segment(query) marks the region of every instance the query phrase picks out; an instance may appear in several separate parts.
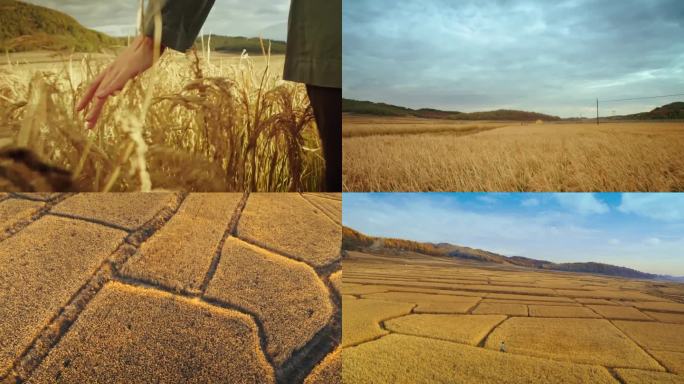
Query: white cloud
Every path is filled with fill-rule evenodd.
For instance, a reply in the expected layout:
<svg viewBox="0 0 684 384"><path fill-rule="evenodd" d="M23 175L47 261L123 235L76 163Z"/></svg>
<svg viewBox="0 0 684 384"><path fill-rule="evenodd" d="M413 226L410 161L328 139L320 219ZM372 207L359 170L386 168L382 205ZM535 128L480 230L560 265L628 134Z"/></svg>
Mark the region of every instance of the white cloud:
<svg viewBox="0 0 684 384"><path fill-rule="evenodd" d="M618 239L616 238L613 238L609 239L609 244L614 245L618 245L622 242Z"/></svg>
<svg viewBox="0 0 684 384"><path fill-rule="evenodd" d="M489 194L485 195L482 195L477 198L480 201L492 205L490 204L494 204L498 202L497 198Z"/></svg>
<svg viewBox="0 0 684 384"><path fill-rule="evenodd" d="M608 213L610 209L607 204L597 199L595 195L587 193L557 193L555 196L558 202L562 207L571 211L574 213L582 215L597 214L603 214Z"/></svg>
<svg viewBox="0 0 684 384"><path fill-rule="evenodd" d="M684 196L677 193L627 193L622 195L622 201L618 209L624 213L629 213L657 220L666 221L676 221L684 219Z"/></svg>
<svg viewBox="0 0 684 384"><path fill-rule="evenodd" d="M645 243L648 245L659 245L661 244L661 240L658 238L656 237L652 237L647 239L646 238Z"/></svg>

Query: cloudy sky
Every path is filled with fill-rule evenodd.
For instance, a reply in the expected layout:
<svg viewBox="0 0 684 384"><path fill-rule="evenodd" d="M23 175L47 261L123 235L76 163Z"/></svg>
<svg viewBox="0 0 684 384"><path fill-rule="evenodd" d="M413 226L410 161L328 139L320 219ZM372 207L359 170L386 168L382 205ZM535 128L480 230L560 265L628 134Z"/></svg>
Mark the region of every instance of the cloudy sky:
<svg viewBox="0 0 684 384"><path fill-rule="evenodd" d="M488 250L510 256L518 255L558 262L600 262L629 267L646 272L684 276L684 194L655 193L651 194L619 194L615 193L585 194L516 193L512 194L486 193L378 193L374 194L344 193L343 198L343 223L368 235L401 238L429 242L445 242Z"/></svg>
<svg viewBox="0 0 684 384"><path fill-rule="evenodd" d="M428 107L464 111L474 111L510 108L537 111L566 117L595 115L595 98L607 100L684 93L684 0L420 0L348 0L343 3L344 95L349 98L386 102L412 107ZM601 107L601 115L624 114L645 111L684 97L607 103Z"/></svg>
<svg viewBox="0 0 684 384"><path fill-rule="evenodd" d="M204 33L210 33L233 36L262 37L272 39L285 40L287 31L287 19L290 0L217 0L204 26ZM110 1L67 0L27 0L28 2L58 10L66 13L77 19L80 23L87 27L116 36L125 36L130 33L134 33L139 2L136 0Z"/></svg>

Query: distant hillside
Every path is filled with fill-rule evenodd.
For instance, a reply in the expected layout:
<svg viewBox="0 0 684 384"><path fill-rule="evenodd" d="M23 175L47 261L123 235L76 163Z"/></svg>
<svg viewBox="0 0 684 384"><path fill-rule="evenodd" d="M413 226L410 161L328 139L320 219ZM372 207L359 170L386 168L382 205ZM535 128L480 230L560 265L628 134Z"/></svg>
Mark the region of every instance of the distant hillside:
<svg viewBox="0 0 684 384"><path fill-rule="evenodd" d="M475 112L469 113L454 111L445 111L434 109L412 109L384 103L378 103L367 101L362 101L347 99L343 99L342 107L342 111L348 113L382 116L410 116L422 118L427 118L457 120L491 120L534 121L538 120L549 121L561 120L558 116L553 116L532 112L512 110L500 110L484 112Z"/></svg>
<svg viewBox="0 0 684 384"><path fill-rule="evenodd" d="M610 119L625 119L648 120L667 120L680 119L684 120L684 102L675 102L653 109L652 111L628 115L610 117Z"/></svg>
<svg viewBox="0 0 684 384"><path fill-rule="evenodd" d="M211 50L214 51L229 53L241 53L244 49L251 55L260 55L262 50L259 38L234 37L210 34L203 36L205 44L210 44ZM282 41L271 41L271 54L284 54L286 50L286 43ZM268 51L269 40L263 40L265 50ZM196 43L196 47L201 47L201 38L198 37ZM209 36L212 38L209 40Z"/></svg>
<svg viewBox="0 0 684 384"><path fill-rule="evenodd" d="M13 0L0 0L0 49L11 51L23 51L40 49L53 50L72 50L84 52L92 52L118 44L120 40L84 27L73 18L61 12L47 8Z"/></svg>
<svg viewBox="0 0 684 384"><path fill-rule="evenodd" d="M642 272L629 268L594 262L580 263L556 263L519 256L510 257L482 250L445 243L433 244L400 239L371 237L347 227L343 227L343 234L342 249L349 250L378 252L409 251L434 256L456 257L462 259L516 266L557 271L589 273L631 278L648 279L661 279L677 281L679 278L668 276L661 276Z"/></svg>

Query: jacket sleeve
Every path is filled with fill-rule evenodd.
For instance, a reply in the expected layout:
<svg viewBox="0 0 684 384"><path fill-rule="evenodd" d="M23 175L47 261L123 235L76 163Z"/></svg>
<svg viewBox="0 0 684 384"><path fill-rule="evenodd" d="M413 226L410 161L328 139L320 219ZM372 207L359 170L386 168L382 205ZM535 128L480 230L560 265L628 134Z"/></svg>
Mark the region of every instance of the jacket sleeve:
<svg viewBox="0 0 684 384"><path fill-rule="evenodd" d="M150 37L154 37L154 19L156 12L160 11L162 18L162 44L167 47L179 51L183 52L189 49L194 43L214 3L214 0L149 0L149 4L145 12L144 19L144 34Z"/></svg>

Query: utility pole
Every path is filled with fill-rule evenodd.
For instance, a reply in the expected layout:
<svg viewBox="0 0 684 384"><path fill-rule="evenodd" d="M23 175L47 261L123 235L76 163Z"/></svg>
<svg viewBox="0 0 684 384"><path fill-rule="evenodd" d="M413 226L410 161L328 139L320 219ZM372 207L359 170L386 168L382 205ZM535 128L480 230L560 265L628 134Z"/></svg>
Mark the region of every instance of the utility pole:
<svg viewBox="0 0 684 384"><path fill-rule="evenodd" d="M599 125L599 101L597 97L596 102L596 124Z"/></svg>

